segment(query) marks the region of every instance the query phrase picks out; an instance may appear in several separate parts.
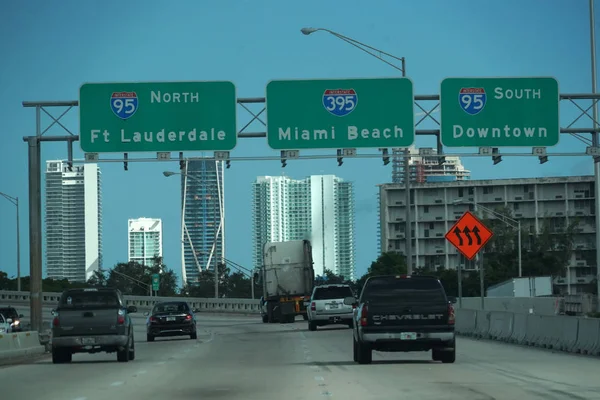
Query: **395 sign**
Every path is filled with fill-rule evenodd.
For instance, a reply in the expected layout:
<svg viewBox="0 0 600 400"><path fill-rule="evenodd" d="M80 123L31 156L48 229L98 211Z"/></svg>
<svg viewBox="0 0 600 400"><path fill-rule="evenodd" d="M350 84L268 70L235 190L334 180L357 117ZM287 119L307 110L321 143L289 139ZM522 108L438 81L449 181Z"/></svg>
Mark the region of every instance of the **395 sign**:
<svg viewBox="0 0 600 400"><path fill-rule="evenodd" d="M326 110L333 115L341 117L348 115L355 109L358 101L358 97L356 91L353 89L326 89L323 95L323 104Z"/></svg>
<svg viewBox="0 0 600 400"><path fill-rule="evenodd" d="M121 119L125 120L129 118L134 115L138 108L138 95L134 92L114 92L111 96L110 103L111 109L114 114Z"/></svg>
<svg viewBox="0 0 600 400"><path fill-rule="evenodd" d="M471 115L475 115L481 112L485 106L487 98L486 93L484 88L462 88L459 93L459 103L461 107L467 114Z"/></svg>

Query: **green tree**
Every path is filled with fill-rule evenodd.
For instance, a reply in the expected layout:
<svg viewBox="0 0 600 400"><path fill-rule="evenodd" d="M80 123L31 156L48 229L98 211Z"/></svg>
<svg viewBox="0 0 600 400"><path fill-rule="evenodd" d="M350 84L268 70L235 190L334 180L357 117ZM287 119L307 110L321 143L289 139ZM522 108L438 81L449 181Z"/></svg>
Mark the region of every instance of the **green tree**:
<svg viewBox="0 0 600 400"><path fill-rule="evenodd" d="M399 275L407 273L406 257L396 252L384 252L376 260L372 262L366 274L357 280L354 285L355 293L359 296L366 281L370 276L389 275Z"/></svg>

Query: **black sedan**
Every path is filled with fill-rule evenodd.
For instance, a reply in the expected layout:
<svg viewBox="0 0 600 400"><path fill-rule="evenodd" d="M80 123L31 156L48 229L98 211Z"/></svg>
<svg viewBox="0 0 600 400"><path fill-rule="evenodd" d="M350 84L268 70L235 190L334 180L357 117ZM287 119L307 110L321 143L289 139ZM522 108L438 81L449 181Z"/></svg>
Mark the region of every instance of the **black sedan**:
<svg viewBox="0 0 600 400"><path fill-rule="evenodd" d="M154 341L155 337L180 336L185 336L189 335L193 340L197 339L196 319L194 313L197 310L192 310L186 302L180 301L173 301L169 302L156 303L151 313L147 312L143 315L148 316L146 324L147 328L147 341Z"/></svg>

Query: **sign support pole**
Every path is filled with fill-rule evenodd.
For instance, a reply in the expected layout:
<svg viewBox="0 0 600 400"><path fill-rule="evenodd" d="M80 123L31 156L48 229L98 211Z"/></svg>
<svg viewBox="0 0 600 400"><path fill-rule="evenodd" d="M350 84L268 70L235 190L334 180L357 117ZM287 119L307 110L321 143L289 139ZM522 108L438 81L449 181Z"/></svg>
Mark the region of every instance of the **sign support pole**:
<svg viewBox="0 0 600 400"><path fill-rule="evenodd" d="M600 236L599 232L600 222L600 197L600 165L598 157L594 157L594 198L596 214L595 218L596 222L596 233L595 237L596 247L596 268L597 290L597 310L600 311ZM594 4L594 0L589 0L590 26L590 43L591 65L591 72L592 94L596 94L597 88L596 56L595 27ZM593 99L593 125L594 129L598 129L598 113L597 100ZM599 133L593 130L592 137L592 146L597 147L599 144ZM566 270L570 273L570 268Z"/></svg>

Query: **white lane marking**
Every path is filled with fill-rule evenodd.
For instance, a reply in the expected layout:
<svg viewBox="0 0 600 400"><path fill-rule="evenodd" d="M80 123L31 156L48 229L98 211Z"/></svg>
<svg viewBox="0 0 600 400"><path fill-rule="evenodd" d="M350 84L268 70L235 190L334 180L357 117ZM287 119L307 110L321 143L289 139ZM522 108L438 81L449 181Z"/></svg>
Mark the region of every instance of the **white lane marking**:
<svg viewBox="0 0 600 400"><path fill-rule="evenodd" d="M111 383L110 387L111 386L114 387L122 385L125 382L119 381L118 381Z"/></svg>
<svg viewBox="0 0 600 400"><path fill-rule="evenodd" d="M145 370L141 370L136 373L139 375L144 374L148 372Z"/></svg>
<svg viewBox="0 0 600 400"><path fill-rule="evenodd" d="M313 378L317 381L323 381L325 380L324 377L320 376L316 376Z"/></svg>
<svg viewBox="0 0 600 400"><path fill-rule="evenodd" d="M163 361L159 361L161 362L158 362L155 364L159 365L163 365L167 362Z"/></svg>
<svg viewBox="0 0 600 400"><path fill-rule="evenodd" d="M87 400L87 397L77 397L79 398L75 398L74 400Z"/></svg>

